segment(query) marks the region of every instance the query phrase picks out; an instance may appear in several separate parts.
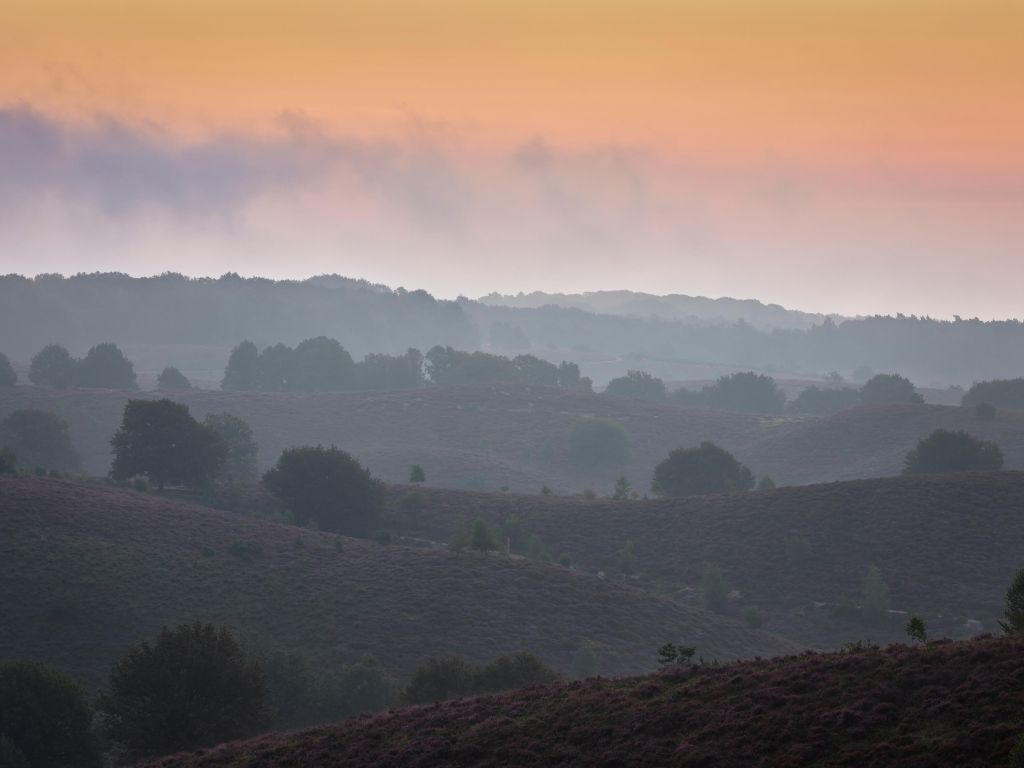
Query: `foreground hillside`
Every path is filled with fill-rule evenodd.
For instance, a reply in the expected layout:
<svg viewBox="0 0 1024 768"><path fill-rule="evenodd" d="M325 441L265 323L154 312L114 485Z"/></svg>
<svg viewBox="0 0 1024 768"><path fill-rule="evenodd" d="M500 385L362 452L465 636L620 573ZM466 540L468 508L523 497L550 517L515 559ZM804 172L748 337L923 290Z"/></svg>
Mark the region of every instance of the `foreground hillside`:
<svg viewBox="0 0 1024 768"><path fill-rule="evenodd" d="M264 469L275 461L283 449L302 444L334 444L352 453L388 482L405 482L412 464L423 465L431 485L488 491L508 487L518 492L535 493L545 484L560 492L578 492L588 486L600 494L610 493L618 476L625 474L641 494L647 491L654 468L672 449L711 440L731 451L759 475L770 474L780 483L805 483L899 474L905 454L935 428L964 429L1002 446L1009 468L1024 468L1024 412L1002 412L992 422L977 421L971 409L936 406L860 407L827 419L801 419L702 411L543 387L492 386L363 393L228 393L210 390L176 392L168 395L188 405L197 417L226 410L248 421L261 448L260 461ZM111 462L110 439L119 425L128 394L114 391L66 390L23 386L0 389L0 418L19 408L53 409L69 422L71 435L88 473L106 475ZM619 422L628 434L631 456L624 466L582 470L571 461L568 441L577 418L594 415ZM157 397L157 393L145 392L134 397Z"/></svg>
<svg viewBox="0 0 1024 768"><path fill-rule="evenodd" d="M890 589L892 609L921 614L935 630L954 636L979 629L969 618L993 630L1007 586L1024 562L1019 543L1024 540L1024 472L987 473L887 478L670 500L622 501L474 493L410 487L392 490L390 524L415 536L444 540L479 516L498 528L514 526L542 539L551 552L568 551L580 567L617 573L618 553L628 540L633 543L635 583L693 599L707 563L718 565L730 586L741 593L735 608L737 615L750 606L761 612L767 627L812 646L826 647L865 637L899 639L907 616L893 615L887 623L865 627L855 617L868 567L877 566Z"/></svg>
<svg viewBox="0 0 1024 768"><path fill-rule="evenodd" d="M197 620L223 623L281 649L302 651L322 665L350 663L371 652L390 673L404 677L429 656L456 654L481 663L505 652L529 650L563 673L582 640L598 648L604 674L630 674L652 669L657 645L671 639L695 644L703 656L722 660L790 652L796 644L687 605L566 568L497 556L385 545L281 525L117 489L34 477L0 477L0 636L0 657L49 661L92 687L102 682L114 661L131 644L154 635L162 625Z"/></svg>
<svg viewBox="0 0 1024 768"><path fill-rule="evenodd" d="M1004 765L1020 730L1024 695L1024 640L992 638L917 648L900 647L829 655L813 655L666 671L649 677L620 680L597 679L528 689L520 692L397 710L299 733L269 736L157 761L153 767L178 768L377 766L646 766L650 765L797 768L846 765L851 768L933 766L986 767Z"/></svg>

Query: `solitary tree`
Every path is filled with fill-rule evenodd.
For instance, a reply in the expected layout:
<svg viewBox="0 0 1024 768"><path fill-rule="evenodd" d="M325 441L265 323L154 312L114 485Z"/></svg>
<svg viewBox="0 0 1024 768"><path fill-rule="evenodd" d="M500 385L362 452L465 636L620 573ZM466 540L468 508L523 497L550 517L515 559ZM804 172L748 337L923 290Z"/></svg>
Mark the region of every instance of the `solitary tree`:
<svg viewBox="0 0 1024 768"><path fill-rule="evenodd" d="M257 462L259 447L254 438L251 427L243 419L226 412L218 414L209 414L202 423L217 434L224 443L227 455L220 475L229 480L240 483L253 483L259 478Z"/></svg>
<svg viewBox="0 0 1024 768"><path fill-rule="evenodd" d="M923 474L1002 469L1004 464L1003 452L996 444L978 439L962 430L956 432L940 429L920 441L916 448L909 452L905 459L904 474Z"/></svg>
<svg viewBox="0 0 1024 768"><path fill-rule="evenodd" d="M29 378L31 383L59 388L66 388L72 384L75 373L75 362L66 348L56 344L52 344L45 347L33 357L30 366Z"/></svg>
<svg viewBox="0 0 1024 768"><path fill-rule="evenodd" d="M225 370L225 374L220 387L226 391L249 391L256 390L259 385L259 351L254 343L250 341L244 341L232 350Z"/></svg>
<svg viewBox="0 0 1024 768"><path fill-rule="evenodd" d="M77 685L58 671L46 665L26 662L0 662L0 766L16 768L65 768L69 766L88 768L101 765L99 749L91 730L92 712L84 695Z"/></svg>
<svg viewBox="0 0 1024 768"><path fill-rule="evenodd" d="M17 376L7 356L0 352L0 387L11 387L17 385Z"/></svg>
<svg viewBox="0 0 1024 768"><path fill-rule="evenodd" d="M288 449L282 453L275 467L264 475L263 480L268 489L285 503L299 525L311 521L324 530L358 536L366 536L375 528L383 508L383 484L349 454L334 447L317 446Z"/></svg>
<svg viewBox="0 0 1024 768"><path fill-rule="evenodd" d="M860 392L861 400L866 404L923 403L923 398L910 380L897 374L878 374L865 383Z"/></svg>
<svg viewBox="0 0 1024 768"><path fill-rule="evenodd" d="M99 344L91 348L85 358L77 362L74 373L74 381L77 386L88 388L127 389L136 389L136 377L133 365L116 345L108 342Z"/></svg>
<svg viewBox="0 0 1024 768"><path fill-rule="evenodd" d="M292 371L288 378L288 390L310 392L335 391L353 388L355 383L355 365L351 356L335 339L321 336L301 342L293 351L290 357Z"/></svg>
<svg viewBox="0 0 1024 768"><path fill-rule="evenodd" d="M426 481L426 475L422 466L418 464L411 466L409 482L412 483L422 483Z"/></svg>
<svg viewBox="0 0 1024 768"><path fill-rule="evenodd" d="M661 646L657 649L658 661L662 666L679 665L689 664L696 652L696 648L692 646L677 645L673 643L669 642Z"/></svg>
<svg viewBox="0 0 1024 768"><path fill-rule="evenodd" d="M123 481L137 475L145 475L162 490L165 483L180 484L190 487L203 487L218 475L226 459L227 449L223 440L214 430L196 421L190 414L187 406L165 399L161 400L129 400L125 407L122 424L111 440L115 455L111 471L112 479Z"/></svg>
<svg viewBox="0 0 1024 768"><path fill-rule="evenodd" d="M70 439L68 424L55 413L36 409L23 409L11 413L0 425L0 444L10 449L18 458L20 466L27 469L41 468L63 472L79 470L80 458Z"/></svg>
<svg viewBox="0 0 1024 768"><path fill-rule="evenodd" d="M739 372L721 377L712 385L703 389L701 393L707 407L714 409L739 412L770 414L782 412L785 404L785 395L772 377L752 372Z"/></svg>
<svg viewBox="0 0 1024 768"><path fill-rule="evenodd" d="M164 626L154 644L145 642L131 649L112 669L109 688L100 698L98 708L103 715L106 734L138 758L185 750L191 750L254 735L269 726L264 677L259 666L247 660L236 640L227 629L199 622L170 629Z"/></svg>
<svg viewBox="0 0 1024 768"><path fill-rule="evenodd" d="M606 385L605 394L622 397L629 397L658 402L664 401L666 396L665 384L662 380L645 371L629 370L625 376L613 379Z"/></svg>
<svg viewBox="0 0 1024 768"><path fill-rule="evenodd" d="M1005 621L1000 621L1000 625L1006 634L1024 634L1024 568L1017 573L1006 594Z"/></svg>
<svg viewBox="0 0 1024 768"><path fill-rule="evenodd" d="M913 641L924 644L927 640L927 631L925 623L920 617L914 615L909 620L905 628L907 634Z"/></svg>
<svg viewBox="0 0 1024 768"><path fill-rule="evenodd" d="M659 496L673 497L748 490L754 487L754 477L750 469L738 462L732 454L712 443L705 441L699 447L686 449L681 448L673 450L666 459L656 466L652 482L652 491Z"/></svg>
<svg viewBox="0 0 1024 768"><path fill-rule="evenodd" d="M158 376L158 388L162 390L185 390L191 388L191 384L187 377L176 367L170 366L164 369Z"/></svg>

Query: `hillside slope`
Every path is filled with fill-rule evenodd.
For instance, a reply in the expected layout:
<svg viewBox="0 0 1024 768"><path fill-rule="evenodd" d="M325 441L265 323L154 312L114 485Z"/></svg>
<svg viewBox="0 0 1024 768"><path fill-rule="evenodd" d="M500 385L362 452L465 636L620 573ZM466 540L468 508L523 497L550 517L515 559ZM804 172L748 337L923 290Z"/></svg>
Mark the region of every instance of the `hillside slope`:
<svg viewBox="0 0 1024 768"><path fill-rule="evenodd" d="M957 636L969 618L993 630L1007 587L1024 561L1024 472L999 472L861 480L736 494L647 501L621 501L473 493L412 487L392 489L389 525L417 536L444 540L479 516L497 527L513 523L528 534L539 536L552 552L567 551L581 567L615 573L617 553L630 539L640 583L680 595L693 594L707 563L717 564L731 586L743 593L739 605L761 609L770 628L812 646L827 647L866 636L900 638L905 617L894 616L890 626L868 627L833 619L832 608L844 601L855 607L861 598L863 581L870 565L877 566L891 589L892 608L920 614L938 630Z"/></svg>
<svg viewBox="0 0 1024 768"><path fill-rule="evenodd" d="M967 642L829 655L811 655L722 666L674 670L639 679L588 681L532 688L520 692L393 711L299 733L269 736L157 761L152 768L261 768L351 766L372 767L489 766L715 766L721 768L844 766L857 768L957 766L963 768L1003 766L1020 730L1024 696L1024 640L986 639Z"/></svg>
<svg viewBox="0 0 1024 768"><path fill-rule="evenodd" d="M559 671L567 671L578 644L585 639L598 647L605 674L630 674L652 669L655 647L669 639L685 639L707 657L728 659L796 650L795 644L698 609L570 569L498 556L383 545L295 528L107 487L30 477L0 477L0 636L0 657L48 661L91 686L99 685L128 645L153 636L161 625L196 620L222 623L284 649L302 650L322 665L348 663L372 652L391 673L404 677L429 656L457 654L478 662L521 649L534 652Z"/></svg>

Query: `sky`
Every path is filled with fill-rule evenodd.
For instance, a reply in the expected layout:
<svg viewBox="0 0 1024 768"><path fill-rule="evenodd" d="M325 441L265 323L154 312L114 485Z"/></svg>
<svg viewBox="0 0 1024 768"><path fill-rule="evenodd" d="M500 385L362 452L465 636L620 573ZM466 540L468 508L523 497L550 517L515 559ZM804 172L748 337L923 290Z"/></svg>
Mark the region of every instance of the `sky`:
<svg viewBox="0 0 1024 768"><path fill-rule="evenodd" d="M755 298L796 308L845 314L896 313L993 318L1024 317L1024 1L1008 0L251 0L3 0L0 4L0 272L98 272L218 274L230 271L282 278L337 273L448 296L539 290L573 292L607 289Z"/></svg>

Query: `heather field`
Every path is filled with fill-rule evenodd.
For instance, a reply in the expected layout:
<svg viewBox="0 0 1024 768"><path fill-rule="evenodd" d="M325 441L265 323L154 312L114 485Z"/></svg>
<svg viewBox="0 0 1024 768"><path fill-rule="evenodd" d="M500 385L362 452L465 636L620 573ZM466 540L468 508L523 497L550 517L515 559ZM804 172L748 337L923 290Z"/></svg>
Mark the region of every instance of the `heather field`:
<svg viewBox="0 0 1024 768"><path fill-rule="evenodd" d="M716 666L672 668L647 677L614 680L598 679L534 687L518 692L389 711L299 733L277 734L158 760L151 768L324 768L338 766L429 768L436 766L660 766L742 768L800 768L846 766L850 768L927 767L989 768L1003 764L1024 726L1024 639L988 637L965 642L943 642L920 647L895 646L822 655L810 654Z"/></svg>
<svg viewBox="0 0 1024 768"><path fill-rule="evenodd" d="M352 662L373 653L390 673L402 678L430 656L459 655L481 663L503 653L530 650L559 672L567 672L577 647L586 640L597 649L603 674L636 674L656 667L655 647L670 639L695 644L704 657L725 660L793 652L798 644L688 604L581 571L497 555L382 544L283 525L96 484L29 477L0 477L0 652L0 657L48 661L93 689L102 684L113 662L132 644L153 636L162 625L199 620L222 624L281 649L300 651L325 668Z"/></svg>

